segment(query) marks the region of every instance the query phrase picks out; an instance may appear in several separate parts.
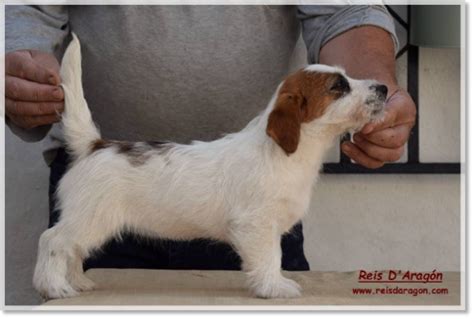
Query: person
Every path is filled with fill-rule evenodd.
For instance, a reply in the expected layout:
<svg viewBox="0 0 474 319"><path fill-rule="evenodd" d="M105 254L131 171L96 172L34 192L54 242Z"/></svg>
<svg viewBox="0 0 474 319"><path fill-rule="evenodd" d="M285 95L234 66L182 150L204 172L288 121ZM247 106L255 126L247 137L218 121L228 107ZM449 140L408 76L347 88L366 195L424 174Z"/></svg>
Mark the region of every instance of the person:
<svg viewBox="0 0 474 319"><path fill-rule="evenodd" d="M367 125L349 141L342 145L342 151L359 164L373 169L400 158L416 117L415 105L406 91L398 86L395 74L395 54L398 44L392 19L384 6L357 6L6 6L6 88L5 92L6 120L11 130L26 141L44 140L46 159L51 168L50 181L50 228L58 219L61 213L55 209L54 193L61 177L67 169L68 156L61 144L61 132L57 123L64 108L64 95L60 87L59 62L73 30L82 41L83 77L85 95L94 118L105 138L121 140L169 140L185 143L195 140L212 140L225 133L239 130L265 106L278 84L289 71L291 58L301 31L307 48L309 62L343 66L350 77L375 79L387 85L389 93L383 122ZM102 251L86 261L84 267L203 269L240 269L240 259L229 245L202 239L185 242L138 238L126 232L121 239L112 239ZM309 265L304 255L302 223L282 238L282 268L288 270L309 270Z"/></svg>

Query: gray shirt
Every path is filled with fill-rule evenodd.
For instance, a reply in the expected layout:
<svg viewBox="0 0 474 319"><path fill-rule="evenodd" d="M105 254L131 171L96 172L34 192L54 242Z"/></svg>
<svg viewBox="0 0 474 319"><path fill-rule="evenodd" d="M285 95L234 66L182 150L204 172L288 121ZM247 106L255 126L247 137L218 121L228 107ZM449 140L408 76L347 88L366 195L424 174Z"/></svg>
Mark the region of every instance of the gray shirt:
<svg viewBox="0 0 474 319"><path fill-rule="evenodd" d="M186 143L192 140L212 140L225 133L239 130L265 107L276 87L289 71L289 63L301 31L308 50L309 63L317 62L320 49L328 40L351 28L362 25L376 25L390 32L397 46L393 21L384 6L79 6L6 6L6 50L35 49L54 53L60 59L71 30L78 35L82 45L84 90L94 119L104 137L122 140L169 140ZM13 132L28 141L39 141L49 133L44 149L53 149L62 143L61 133L58 126L23 130L8 122Z"/></svg>

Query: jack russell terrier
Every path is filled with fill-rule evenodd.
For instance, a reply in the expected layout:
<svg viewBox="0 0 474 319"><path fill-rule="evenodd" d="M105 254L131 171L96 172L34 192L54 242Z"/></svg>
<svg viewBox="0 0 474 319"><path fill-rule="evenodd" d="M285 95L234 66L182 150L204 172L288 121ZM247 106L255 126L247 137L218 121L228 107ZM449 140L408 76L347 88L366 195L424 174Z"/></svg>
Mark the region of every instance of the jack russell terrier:
<svg viewBox="0 0 474 319"><path fill-rule="evenodd" d="M289 76L279 85L265 110L240 131L210 142L195 141L189 145L170 143L128 142L103 139L93 121L82 88L80 43L75 34L65 53L60 71L65 98L65 110L61 118L67 148L74 160L61 181L57 193L58 207L62 212L58 224L41 234L33 282L35 287L45 298L59 298L75 296L81 291L93 289L94 283L83 274L82 262L108 240L126 230L145 235L177 240L209 238L230 243L242 258L242 270L247 274L249 287L256 296L266 298L286 298L300 296L301 288L295 281L285 278L281 273L281 236L303 217L308 209L312 192L325 153L342 133L359 130L365 123L382 119L387 87L372 80L356 80L348 77L342 69L324 65L310 65Z"/></svg>

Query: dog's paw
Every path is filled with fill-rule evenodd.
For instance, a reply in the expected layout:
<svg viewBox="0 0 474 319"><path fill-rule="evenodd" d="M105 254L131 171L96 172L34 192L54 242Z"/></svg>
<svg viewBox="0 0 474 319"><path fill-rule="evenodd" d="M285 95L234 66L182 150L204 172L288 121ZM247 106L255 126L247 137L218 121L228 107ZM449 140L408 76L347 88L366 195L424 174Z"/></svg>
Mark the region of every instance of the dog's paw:
<svg viewBox="0 0 474 319"><path fill-rule="evenodd" d="M80 292L75 289L69 284L65 284L63 285L51 285L47 287L40 287L36 286L35 288L45 300L53 299L68 298L78 296Z"/></svg>
<svg viewBox="0 0 474 319"><path fill-rule="evenodd" d="M33 286L45 300L53 299L73 297L79 295L79 291L70 284L66 278L55 275L47 274L37 271L36 270L33 280Z"/></svg>
<svg viewBox="0 0 474 319"><path fill-rule="evenodd" d="M71 285L75 290L84 292L87 291L93 290L96 286L94 282L85 276L86 275L81 274L73 277L75 278L71 278Z"/></svg>
<svg viewBox="0 0 474 319"><path fill-rule="evenodd" d="M301 288L299 284L292 280L282 276L277 280L263 284L254 287L254 291L256 296L262 298L295 298L301 296Z"/></svg>

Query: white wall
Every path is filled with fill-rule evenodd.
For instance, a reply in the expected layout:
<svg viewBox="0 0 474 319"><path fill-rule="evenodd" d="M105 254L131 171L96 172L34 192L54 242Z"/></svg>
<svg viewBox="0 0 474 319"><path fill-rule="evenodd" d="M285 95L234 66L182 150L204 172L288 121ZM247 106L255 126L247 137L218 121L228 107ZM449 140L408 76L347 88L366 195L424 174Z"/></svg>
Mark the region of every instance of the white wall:
<svg viewBox="0 0 474 319"><path fill-rule="evenodd" d="M317 186L312 202L311 211L304 220L305 251L313 270L339 271L396 269L425 271L440 270L460 271L460 247L459 243L460 229L460 181L459 176L425 175L412 176L408 175L324 175Z"/></svg>

